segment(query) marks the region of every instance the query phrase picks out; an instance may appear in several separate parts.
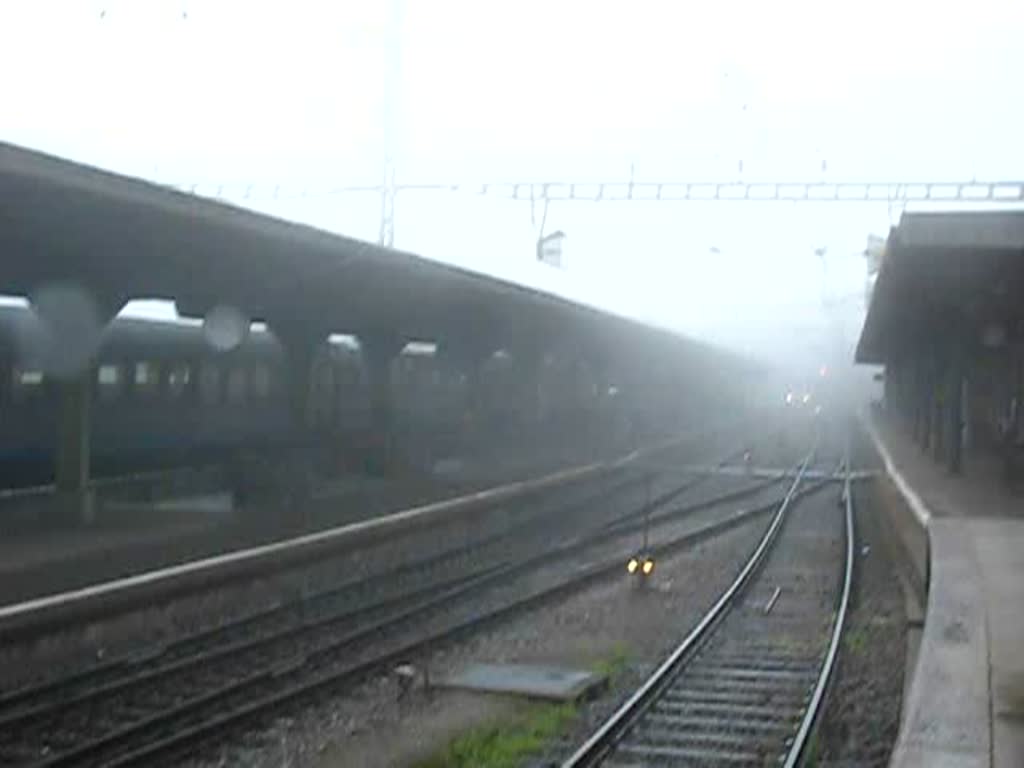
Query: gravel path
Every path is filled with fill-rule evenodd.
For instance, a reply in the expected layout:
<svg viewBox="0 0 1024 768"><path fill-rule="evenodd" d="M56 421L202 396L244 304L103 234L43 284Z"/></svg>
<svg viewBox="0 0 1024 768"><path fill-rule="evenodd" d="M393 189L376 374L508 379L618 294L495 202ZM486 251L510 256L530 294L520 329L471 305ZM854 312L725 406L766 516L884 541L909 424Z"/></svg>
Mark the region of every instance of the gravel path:
<svg viewBox="0 0 1024 768"><path fill-rule="evenodd" d="M835 678L831 688L827 710L818 734L817 766L836 768L886 766L899 729L906 648L906 621L904 599L897 575L884 545L880 516L884 512L872 487L863 484L854 489L858 549L853 600Z"/></svg>

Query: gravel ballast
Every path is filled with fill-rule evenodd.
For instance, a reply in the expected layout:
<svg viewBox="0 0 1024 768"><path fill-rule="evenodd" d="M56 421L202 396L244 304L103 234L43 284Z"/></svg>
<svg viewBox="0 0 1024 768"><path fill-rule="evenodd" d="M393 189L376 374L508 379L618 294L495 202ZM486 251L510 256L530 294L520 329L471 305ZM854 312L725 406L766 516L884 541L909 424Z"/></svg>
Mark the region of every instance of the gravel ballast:
<svg viewBox="0 0 1024 768"><path fill-rule="evenodd" d="M761 519L659 561L652 586L638 591L625 575L597 583L556 604L525 612L463 642L455 643L413 663L421 670L426 668L435 681L473 662L539 663L591 668L619 655L629 660L610 693L582 709L577 725L583 729L594 723L614 699L637 685L684 631L689 630L734 577L760 537L765 521ZM282 718L246 745L229 746L207 756L202 765L311 766L318 768L409 765L443 747L450 739L475 725L514 715L521 703L507 697L434 689L429 695L418 689L400 700L397 680L382 674L345 695L335 698L297 719Z"/></svg>
<svg viewBox="0 0 1024 768"><path fill-rule="evenodd" d="M624 492L610 492L615 483L626 476L619 472L617 476L567 486L542 496L514 500L475 515L407 534L398 534L376 544L363 546L305 569L299 569L244 583L232 584L131 612L41 635L10 640L0 654L0 682L9 690L92 666L96 662L127 655L147 647L164 645L195 632L205 630L333 585L361 577L412 560L428 558L460 545L468 545L509 529L506 547L521 547L520 536L508 527L534 516L540 523L548 513L555 517L549 529L560 523L572 527L565 510L588 498L608 508L599 513L610 517L643 504L645 493L642 481ZM724 451L731 437L727 434L716 434L706 442L691 439L669 453L674 457L689 457ZM656 494L684 480L669 473L658 478L649 491ZM695 490L700 493L711 493L716 485L711 483ZM534 533L535 547L545 542ZM587 510L597 516L599 510L591 505ZM481 551L474 559L488 556Z"/></svg>
<svg viewBox="0 0 1024 768"><path fill-rule="evenodd" d="M854 590L837 669L831 685L826 711L818 732L816 765L836 768L886 766L899 729L907 645L906 638L907 625L904 598L897 573L884 542L881 515L886 514L873 483L859 485L853 490L856 507L857 546Z"/></svg>
<svg viewBox="0 0 1024 768"><path fill-rule="evenodd" d="M766 517L660 561L653 588L637 593L625 576L599 582L551 606L524 612L462 642L438 649L427 657L412 660L420 670L427 669L434 680L474 661L560 664L587 668L624 655L628 662L608 695L582 709L575 725L584 733L598 723L617 702L631 691L725 589L759 539ZM524 704L509 698L436 690L429 696L422 692L399 699L397 679L385 673L318 706L304 707L248 735L245 742L207 748L197 760L201 765L311 765L319 767L409 765L439 749L474 725L516 717ZM792 433L789 440L761 437L766 463L770 454L788 454L805 441ZM722 491L725 478L716 478L682 496L682 504ZM750 486L751 478L734 478L727 482L732 488ZM754 499L730 503L733 509L752 506ZM766 487L761 493L777 498L782 489Z"/></svg>
<svg viewBox="0 0 1024 768"><path fill-rule="evenodd" d="M479 659L459 659L458 650L472 646L476 639L439 647L435 652L411 661L437 679L469 660L561 663L572 666L592 666L624 654L631 661L623 679L642 674L665 653L681 630L673 626L709 585L706 571L728 567L730 558L719 553L709 564L695 560L681 571L672 572L686 552L660 562L653 589L638 592L626 583L626 594L603 593L580 620L553 624L548 615L560 616L564 607L604 586L623 587L625 572L542 609L526 611L484 633L474 627L474 639L497 637L498 652ZM520 704L499 698L437 692L432 699L419 692L398 701L398 681L386 670L372 680L320 706L299 704L261 734L258 729L270 723L251 723L255 731L241 739L228 737L214 760L215 764L320 764L317 757L332 744L343 744L345 756L340 764L368 765L373 753L390 750L393 742L407 751L380 764L403 764L440 746L475 723L516 713ZM408 541L382 543L373 554L361 551L341 568L351 577L353 570L375 572L385 563L403 562L408 552L442 551L455 543L468 544L475 557L484 556L483 539L531 513L545 520L541 537L515 535L529 552L543 550L566 532L579 534L581 524L556 500L545 498L517 513L501 508L492 520L432 532L425 541L413 534ZM608 488L582 493L589 498L583 508L591 526L639 505L679 481L667 476L632 488L617 504ZM728 478L712 478L680 496L682 506L737 487L757 486L761 494L777 496L780 489L761 487L750 477ZM169 612L162 617L165 636L177 634L170 626L197 614L210 622L239 605L225 593L226 604L199 611ZM133 616L142 625L125 632L104 632L106 642L87 637L86 643L109 650L127 635L152 633L155 617ZM325 564L304 573L294 588L302 593L317 582L335 582L338 564ZM249 583L238 587L260 604L288 591ZM694 554L761 526L759 520L694 548ZM727 577L686 620L692 625L728 581ZM381 632L379 640L406 643L411 636L404 629ZM425 617L424 628L442 624L447 606ZM475 619L489 604L482 600L467 606L465 619ZM552 575L580 567L574 555L553 568ZM368 745L355 761L347 762L347 753L363 739ZM68 648L55 648L46 653L37 645L32 656L64 656ZM542 630L524 634L521 627L530 625L530 616L538 617ZM752 506L753 498L730 503L730 509ZM517 586L509 584L503 597L516 598ZM711 517L708 510L696 514L690 524ZM732 576L744 557L732 558ZM628 552L615 550L615 557L624 563ZM592 648L571 645L582 637ZM391 586L391 580L377 582L377 589ZM627 541L627 548L639 546L639 533L635 542ZM218 747L212 746L204 754L208 759ZM389 709L398 710L389 723ZM346 734L339 743L337 731ZM543 572L535 578L544 583Z"/></svg>

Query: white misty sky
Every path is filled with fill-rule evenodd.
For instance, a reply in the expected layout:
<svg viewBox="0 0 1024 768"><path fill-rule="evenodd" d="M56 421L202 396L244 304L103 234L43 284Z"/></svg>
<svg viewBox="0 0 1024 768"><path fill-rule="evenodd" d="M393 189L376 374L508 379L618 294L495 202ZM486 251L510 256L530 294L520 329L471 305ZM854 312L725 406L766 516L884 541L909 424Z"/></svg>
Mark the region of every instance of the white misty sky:
<svg viewBox="0 0 1024 768"><path fill-rule="evenodd" d="M1024 65L1024 4L993 0L974 2L776 2L393 0L329 2L218 0L8 0L0 6L0 66L6 75L0 112L0 139L134 175L213 190L222 183L232 200L246 183L264 196L242 204L372 241L377 235L379 203L373 195L313 195L275 200L268 193L277 185L289 192L342 184L376 183L381 178L388 34L397 29L401 53L392 104L394 152L400 181L627 178L632 163L639 179L734 179L768 179L897 179L1024 178L1024 109L1016 95ZM870 230L884 235L893 215L884 204L552 204L547 226L567 231L567 268L560 273L534 263L529 203L446 193L408 193L398 199L396 246L513 279L746 349L820 344L822 269L813 249L826 245L830 253L827 292L843 299L854 320L864 280L860 251Z"/></svg>

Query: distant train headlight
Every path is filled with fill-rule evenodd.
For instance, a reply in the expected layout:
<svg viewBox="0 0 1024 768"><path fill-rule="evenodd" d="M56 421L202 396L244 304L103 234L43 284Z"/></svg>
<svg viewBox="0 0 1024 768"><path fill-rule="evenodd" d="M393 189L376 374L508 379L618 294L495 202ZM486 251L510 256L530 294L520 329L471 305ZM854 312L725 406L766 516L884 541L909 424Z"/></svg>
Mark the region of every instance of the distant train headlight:
<svg viewBox="0 0 1024 768"><path fill-rule="evenodd" d="M642 567L642 571L645 576L649 575L653 572L655 564L652 559L648 559L644 561Z"/></svg>
<svg viewBox="0 0 1024 768"><path fill-rule="evenodd" d="M802 400L804 404L806 404L810 402L811 396L810 394L804 394Z"/></svg>
<svg viewBox="0 0 1024 768"><path fill-rule="evenodd" d="M791 392L790 392L786 394L785 400L787 404L792 404L794 399L793 393Z"/></svg>
<svg viewBox="0 0 1024 768"><path fill-rule="evenodd" d="M634 574L638 569L640 565L638 559L634 557L630 559L627 565L627 570L630 574Z"/></svg>

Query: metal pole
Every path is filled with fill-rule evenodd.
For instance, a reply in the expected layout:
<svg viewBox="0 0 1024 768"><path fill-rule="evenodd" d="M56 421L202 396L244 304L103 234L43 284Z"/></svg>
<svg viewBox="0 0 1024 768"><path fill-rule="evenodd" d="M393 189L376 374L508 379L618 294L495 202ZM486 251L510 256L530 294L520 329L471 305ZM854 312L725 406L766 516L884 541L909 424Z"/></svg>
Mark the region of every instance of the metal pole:
<svg viewBox="0 0 1024 768"><path fill-rule="evenodd" d="M646 554L648 550L649 538L649 519L651 510L652 494L652 476L649 472L646 476L646 496L644 508L643 543L642 551Z"/></svg>
<svg viewBox="0 0 1024 768"><path fill-rule="evenodd" d="M379 245L390 248L394 246L395 228L395 198L397 193L395 164L396 146L397 103L399 99L401 72L401 29L403 14L403 0L391 0L391 15L384 47L385 71L382 124L383 154L383 184L381 190L381 202L380 225L378 241Z"/></svg>

